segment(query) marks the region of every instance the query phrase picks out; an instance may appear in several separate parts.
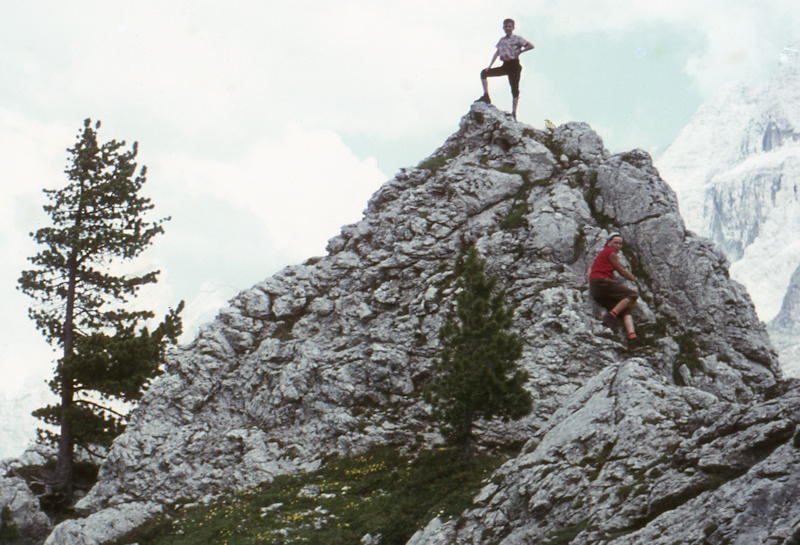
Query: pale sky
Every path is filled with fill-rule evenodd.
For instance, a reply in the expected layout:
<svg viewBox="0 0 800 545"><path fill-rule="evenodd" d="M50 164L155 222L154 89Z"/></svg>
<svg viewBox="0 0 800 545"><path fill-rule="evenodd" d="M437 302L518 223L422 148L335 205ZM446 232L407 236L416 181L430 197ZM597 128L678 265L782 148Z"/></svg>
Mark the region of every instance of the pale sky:
<svg viewBox="0 0 800 545"><path fill-rule="evenodd" d="M490 62L506 16L516 19L516 32L536 45L524 56L518 120L542 129L546 118L558 124L573 120L589 122L613 153L641 147L655 155L667 147L702 102L730 80L754 81L766 78L776 65L781 48L800 40L800 3L795 0L606 0L493 0L422 0L164 1L78 0L70 2L0 0L0 252L0 301L0 400L10 399L51 376L54 355L26 315L30 300L16 289L18 276L38 249L27 234L47 224L42 189L63 186L68 153L85 118L102 121L100 140L139 141L139 164L148 166L146 193L156 205L154 217L172 216L165 233L140 262L142 270L162 269L159 285L144 296L144 304L160 315L183 298L189 306L184 316L190 335L229 298L288 265L325 253L325 244L345 224L359 221L369 196L401 167L415 166L445 141L481 92L478 73ZM495 106L510 111L510 95L505 79L489 81Z"/></svg>

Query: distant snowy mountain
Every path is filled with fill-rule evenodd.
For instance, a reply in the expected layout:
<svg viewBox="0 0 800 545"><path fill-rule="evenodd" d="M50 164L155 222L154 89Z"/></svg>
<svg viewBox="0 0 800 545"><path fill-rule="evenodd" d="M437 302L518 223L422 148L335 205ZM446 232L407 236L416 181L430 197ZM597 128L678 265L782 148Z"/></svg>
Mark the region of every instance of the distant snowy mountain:
<svg viewBox="0 0 800 545"><path fill-rule="evenodd" d="M778 67L768 82L753 86L737 83L729 84L699 109L674 142L656 162L661 175L677 192L681 211L689 229L714 240L730 260L732 277L745 285L751 294L761 319L767 321L774 319L781 308L792 276L800 263L800 89L800 44L784 49ZM800 376L800 345L793 336L781 333L781 340L773 339L781 353L781 360L787 374ZM782 332L794 330L787 322L791 313L785 313L780 322Z"/></svg>
<svg viewBox="0 0 800 545"><path fill-rule="evenodd" d="M32 411L47 404L52 402L52 396L43 381L41 384L26 384L23 392L6 393L0 389L0 460L21 455L23 450L34 440L37 427L42 423L31 415Z"/></svg>

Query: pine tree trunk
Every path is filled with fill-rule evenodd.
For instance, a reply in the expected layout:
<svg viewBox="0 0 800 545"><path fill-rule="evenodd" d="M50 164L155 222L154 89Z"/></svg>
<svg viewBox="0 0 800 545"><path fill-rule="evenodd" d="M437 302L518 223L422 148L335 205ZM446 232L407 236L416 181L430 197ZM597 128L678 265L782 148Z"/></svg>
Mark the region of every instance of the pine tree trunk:
<svg viewBox="0 0 800 545"><path fill-rule="evenodd" d="M71 381L65 377L62 381L60 416L60 428L59 447L56 470L54 478L54 493L57 503L66 507L71 503L73 495L73 480L74 475L73 462L73 438L71 428L71 422L69 414L73 399L73 391Z"/></svg>
<svg viewBox="0 0 800 545"><path fill-rule="evenodd" d="M74 400L74 387L70 364L70 359L73 355L74 349L74 311L76 292L78 262L75 249L68 261L68 284L63 335L63 356L61 374L60 433L56 472L54 476L54 495L58 504L65 507L70 505L73 497L74 465L74 440L72 432L70 411Z"/></svg>
<svg viewBox="0 0 800 545"><path fill-rule="evenodd" d="M473 455L473 436L472 431L474 416L473 412L469 412L464 418L462 425L461 438L461 450L459 457L464 465L468 465L471 463Z"/></svg>

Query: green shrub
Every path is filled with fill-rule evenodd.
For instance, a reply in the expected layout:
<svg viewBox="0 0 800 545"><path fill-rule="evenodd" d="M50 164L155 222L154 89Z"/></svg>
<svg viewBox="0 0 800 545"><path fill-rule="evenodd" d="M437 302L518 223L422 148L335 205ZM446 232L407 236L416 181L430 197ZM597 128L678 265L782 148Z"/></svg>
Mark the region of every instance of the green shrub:
<svg viewBox="0 0 800 545"><path fill-rule="evenodd" d="M679 351L673 364L673 378L678 385L684 386L686 385L679 371L680 367L684 365L691 371L698 371L702 369L702 364L698 354L698 350L693 333L687 332L673 336L673 338L679 346Z"/></svg>
<svg viewBox="0 0 800 545"><path fill-rule="evenodd" d="M15 542L20 539L21 535L16 522L15 522L9 506L5 505L0 513L0 544L10 544Z"/></svg>
<svg viewBox="0 0 800 545"><path fill-rule="evenodd" d="M528 212L527 202L522 202L516 204L510 213L500 221L500 227L503 229L514 229L524 227L528 224L525 219L525 216Z"/></svg>

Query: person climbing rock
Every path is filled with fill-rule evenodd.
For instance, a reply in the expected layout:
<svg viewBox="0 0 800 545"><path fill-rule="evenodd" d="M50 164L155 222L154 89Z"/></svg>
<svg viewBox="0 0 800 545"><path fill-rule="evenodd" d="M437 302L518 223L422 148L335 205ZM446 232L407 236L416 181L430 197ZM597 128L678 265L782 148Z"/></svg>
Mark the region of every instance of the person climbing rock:
<svg viewBox="0 0 800 545"><path fill-rule="evenodd" d="M519 55L524 52L533 49L535 46L520 36L512 34L515 28L515 22L511 18L503 20L503 29L506 35L500 39L496 46L496 50L488 67L481 71L481 80L483 88L483 95L477 100L486 103L491 103L488 90L488 77L507 76L510 84L512 95L512 115L516 120L517 107L519 99L519 85L522 68L519 59ZM504 63L500 67L491 68L498 58Z"/></svg>
<svg viewBox="0 0 800 545"><path fill-rule="evenodd" d="M617 320L622 320L629 346L633 348L641 346L641 341L635 332L633 320L630 311L638 299L638 293L613 276L616 271L620 276L634 282L637 278L622 266L617 255L623 245L623 238L619 233L613 232L609 236L603 249L596 257L587 271L590 294L599 304L608 310L603 322L613 323Z"/></svg>

